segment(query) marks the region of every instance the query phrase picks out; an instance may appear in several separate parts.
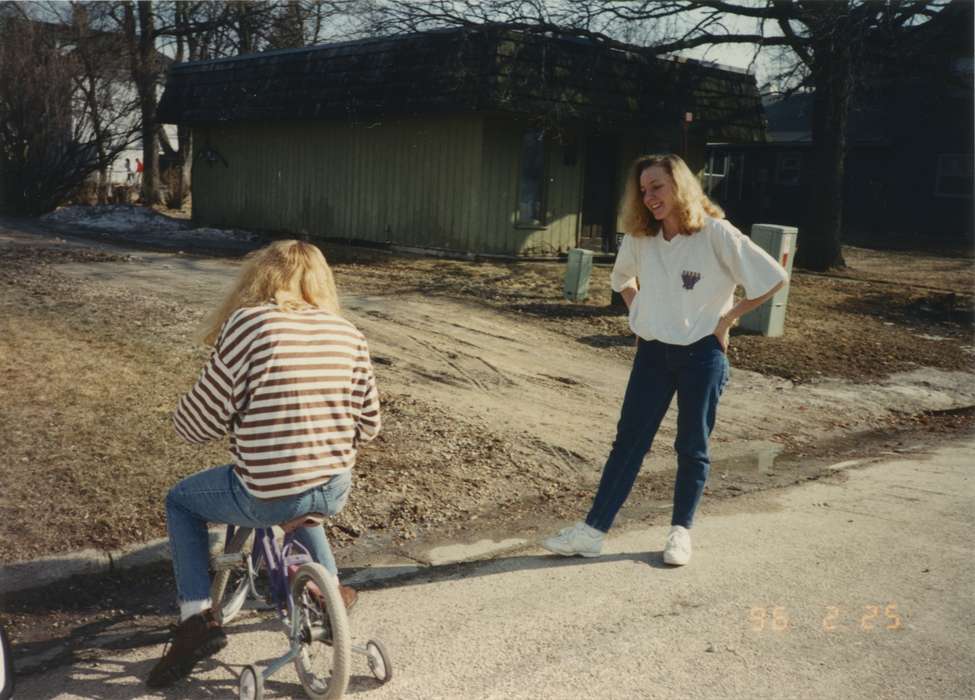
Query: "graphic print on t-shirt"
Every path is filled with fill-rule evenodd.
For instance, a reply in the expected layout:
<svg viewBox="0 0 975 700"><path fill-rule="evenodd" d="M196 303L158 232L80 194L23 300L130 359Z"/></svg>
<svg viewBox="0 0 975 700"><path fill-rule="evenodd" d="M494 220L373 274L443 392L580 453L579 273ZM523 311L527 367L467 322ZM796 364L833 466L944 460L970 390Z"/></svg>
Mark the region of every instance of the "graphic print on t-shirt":
<svg viewBox="0 0 975 700"><path fill-rule="evenodd" d="M692 290L701 277L702 273L684 270L681 275L683 282L683 288L687 290Z"/></svg>

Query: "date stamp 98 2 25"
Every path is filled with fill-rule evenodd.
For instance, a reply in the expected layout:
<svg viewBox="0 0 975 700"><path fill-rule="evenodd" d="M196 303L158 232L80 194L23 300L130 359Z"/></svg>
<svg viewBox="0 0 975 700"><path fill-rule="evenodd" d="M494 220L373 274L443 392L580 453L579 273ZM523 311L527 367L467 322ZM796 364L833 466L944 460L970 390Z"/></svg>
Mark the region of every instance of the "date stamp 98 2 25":
<svg viewBox="0 0 975 700"><path fill-rule="evenodd" d="M883 631L894 631L902 629L902 617L895 602L884 605L863 605L858 607L824 606L817 617L822 630L826 632L849 630L866 632ZM750 629L754 632L785 632L800 627L788 608L782 606L752 606L748 615ZM802 619L808 619L808 615L802 615Z"/></svg>

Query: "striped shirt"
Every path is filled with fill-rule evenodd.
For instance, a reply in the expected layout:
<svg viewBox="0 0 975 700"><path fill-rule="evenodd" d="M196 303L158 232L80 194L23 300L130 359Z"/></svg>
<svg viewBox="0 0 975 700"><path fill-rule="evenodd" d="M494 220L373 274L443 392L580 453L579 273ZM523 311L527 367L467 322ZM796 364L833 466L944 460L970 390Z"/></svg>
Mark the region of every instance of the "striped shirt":
<svg viewBox="0 0 975 700"><path fill-rule="evenodd" d="M373 439L381 428L379 401L365 337L349 322L319 308L287 312L271 304L236 310L224 324L215 349L192 390L181 398L173 417L176 432L188 442L203 443L229 433L236 476L251 494L262 499L295 495L326 482L333 475L353 468L357 447Z"/></svg>

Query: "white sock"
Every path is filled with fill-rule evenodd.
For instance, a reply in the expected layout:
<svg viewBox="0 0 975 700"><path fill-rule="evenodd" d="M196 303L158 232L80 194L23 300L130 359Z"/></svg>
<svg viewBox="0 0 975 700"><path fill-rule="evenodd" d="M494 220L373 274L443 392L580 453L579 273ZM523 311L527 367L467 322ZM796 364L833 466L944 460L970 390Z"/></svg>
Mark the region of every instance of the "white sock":
<svg viewBox="0 0 975 700"><path fill-rule="evenodd" d="M182 622L193 616L202 612L212 607L211 599L207 598L207 599L192 601L184 601L180 603L180 622Z"/></svg>

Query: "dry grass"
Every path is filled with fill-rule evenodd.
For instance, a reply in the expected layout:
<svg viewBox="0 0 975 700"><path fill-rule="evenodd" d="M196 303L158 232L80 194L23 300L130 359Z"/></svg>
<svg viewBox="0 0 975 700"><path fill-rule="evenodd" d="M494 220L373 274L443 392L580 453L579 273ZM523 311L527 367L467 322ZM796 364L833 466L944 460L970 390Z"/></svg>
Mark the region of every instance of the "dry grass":
<svg viewBox="0 0 975 700"><path fill-rule="evenodd" d="M159 536L159 483L172 480L175 464L190 472L221 457L219 448L211 448L202 453L177 441L158 439L170 430L168 417L178 388L190 382L203 354L161 346L152 341L152 325L147 332L132 322L159 311L146 308L144 300L96 299L74 288L31 260L15 269L21 280L19 297L6 297L0 308L3 319L0 335L0 433L6 437L3 452L6 487L0 510L0 560L18 559L86 546L109 547L119 545L119 531L130 532L132 540Z"/></svg>
<svg viewBox="0 0 975 700"><path fill-rule="evenodd" d="M205 308L170 298L86 282L58 273L56 262L118 260L117 256L47 246L0 247L0 456L6 487L0 501L0 561L17 560L90 546L106 548L165 535L162 496L177 479L228 458L222 444L201 449L184 444L174 436L168 417L180 391L191 385L206 356L191 340ZM398 538L411 537L419 527L466 522L487 509L500 518L532 504L556 515L580 508L579 484L540 480L532 474L533 446L508 444L482 427L448 419L418 397L384 395L386 427L379 450L363 452L355 489L360 495L335 522L332 534L340 545L368 531ZM946 369L972 369L971 294L957 293L950 310L939 293L896 285L796 274L793 285L786 336L777 340L738 335L731 346L734 365L807 381L826 374L863 380L921 364ZM544 323L569 339L623 353L632 342L624 317L606 308L608 269L594 273L590 304L573 304L560 300L562 265L537 263L475 263L400 257L353 249L328 250L344 292L393 294L408 291L467 298ZM924 274L934 287L952 286L951 275L969 275L952 260L930 263ZM874 262L869 274L899 280L901 268Z"/></svg>

